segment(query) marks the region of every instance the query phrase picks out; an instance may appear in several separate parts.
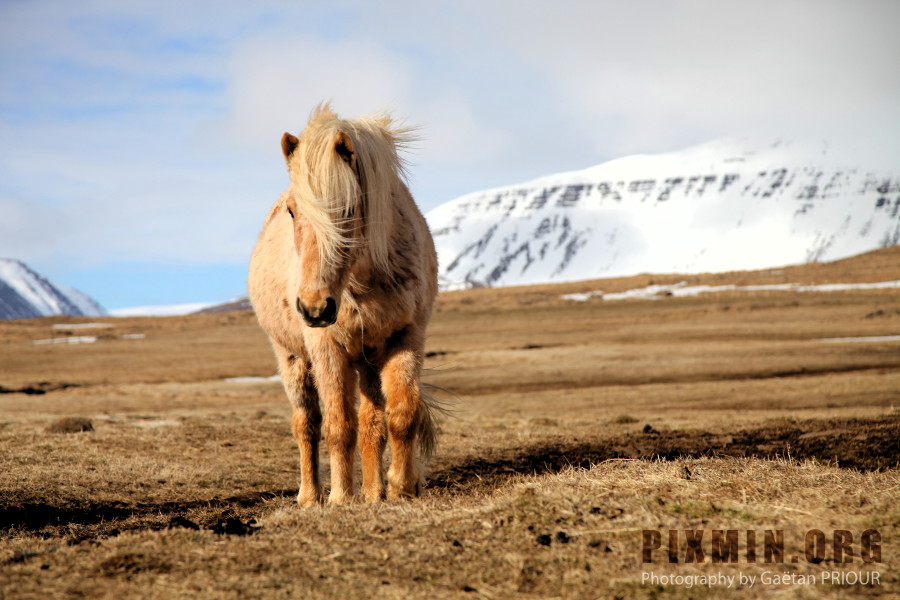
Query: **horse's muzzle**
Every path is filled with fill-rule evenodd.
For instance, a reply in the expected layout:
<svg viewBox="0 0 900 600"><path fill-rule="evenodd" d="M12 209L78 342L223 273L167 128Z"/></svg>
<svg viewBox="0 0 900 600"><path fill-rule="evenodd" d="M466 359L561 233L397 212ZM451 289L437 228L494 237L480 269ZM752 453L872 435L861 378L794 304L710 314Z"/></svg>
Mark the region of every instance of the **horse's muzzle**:
<svg viewBox="0 0 900 600"><path fill-rule="evenodd" d="M335 300L330 297L327 298L324 306L317 309L309 309L305 308L298 297L296 303L297 309L306 324L311 327L326 327L335 323L337 319L337 306Z"/></svg>

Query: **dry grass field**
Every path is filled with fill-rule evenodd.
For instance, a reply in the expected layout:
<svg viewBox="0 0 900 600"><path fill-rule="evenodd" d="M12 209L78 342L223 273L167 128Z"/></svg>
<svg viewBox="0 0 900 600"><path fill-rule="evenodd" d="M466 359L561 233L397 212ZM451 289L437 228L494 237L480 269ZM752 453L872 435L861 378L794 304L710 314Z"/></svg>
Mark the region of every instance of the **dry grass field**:
<svg viewBox="0 0 900 600"><path fill-rule="evenodd" d="M736 289L685 297L574 301L561 296L598 290L613 293L663 284L759 286L777 284L867 283L900 280L900 246L843 261L759 272L690 276L643 276L581 283L444 293L429 330L427 378L452 404L423 498L393 503L300 509L293 501L299 478L298 454L290 433L289 409L278 381L226 379L273 376L276 363L250 312L163 318L53 318L0 323L0 598L566 598L899 597L900 577L900 338L900 302L900 288L823 291ZM33 344L33 340L85 336L97 338L92 344Z"/></svg>

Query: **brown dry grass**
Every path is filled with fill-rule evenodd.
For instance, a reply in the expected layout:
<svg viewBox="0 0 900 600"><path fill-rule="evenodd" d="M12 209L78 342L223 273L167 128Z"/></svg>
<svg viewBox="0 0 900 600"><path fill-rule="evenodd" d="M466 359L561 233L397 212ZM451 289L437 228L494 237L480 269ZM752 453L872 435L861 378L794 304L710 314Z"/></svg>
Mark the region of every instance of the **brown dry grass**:
<svg viewBox="0 0 900 600"><path fill-rule="evenodd" d="M443 294L430 331L427 381L454 391L454 415L444 421L442 443L425 497L409 502L301 510L293 502L299 468L285 401L278 382L226 383L224 377L272 375L275 361L250 312L148 319L105 319L113 328L70 332L101 337L88 345L32 345L31 340L65 335L52 325L89 321L59 318L0 323L0 386L9 393L0 393L0 597L331 598L579 598L891 596L898 593L900 414L900 342L826 343L821 338L900 335L900 293L896 290L819 293L734 292L650 301L565 301L561 294L601 289L611 292L676 281L712 284L860 282L900 280L900 249L893 248L845 261L765 272L687 277L651 275L605 281ZM671 564L659 552L653 564L641 564L641 533L645 530L725 529L784 530L786 563ZM874 569L882 575L879 586L790 585L734 589L641 584L642 573L688 575L781 572L816 575L836 569L859 572ZM855 536L872 527L882 534L882 563L810 564L803 555L805 531L849 529ZM93 429L69 434L78 422L58 423L72 417L89 420Z"/></svg>

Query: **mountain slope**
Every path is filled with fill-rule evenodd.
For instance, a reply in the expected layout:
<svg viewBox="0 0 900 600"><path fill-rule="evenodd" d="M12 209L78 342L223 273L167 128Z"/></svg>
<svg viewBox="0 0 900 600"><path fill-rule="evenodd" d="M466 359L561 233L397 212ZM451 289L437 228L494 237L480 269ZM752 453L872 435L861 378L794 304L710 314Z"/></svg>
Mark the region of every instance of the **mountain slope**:
<svg viewBox="0 0 900 600"><path fill-rule="evenodd" d="M669 154L627 157L584 170L543 177L532 182L470 194L437 207L426 215L439 253L441 282L444 288L469 285L497 286L576 280L651 272L697 272L757 269L822 260L833 260L900 243L900 166L892 172L871 172L854 165L853 157L840 157L826 145L806 146L781 142L756 148L747 142L719 141Z"/></svg>
<svg viewBox="0 0 900 600"><path fill-rule="evenodd" d="M94 299L79 291L68 287L55 284L32 270L22 262L14 259L0 259L0 319L16 319L55 315L98 316L108 314Z"/></svg>

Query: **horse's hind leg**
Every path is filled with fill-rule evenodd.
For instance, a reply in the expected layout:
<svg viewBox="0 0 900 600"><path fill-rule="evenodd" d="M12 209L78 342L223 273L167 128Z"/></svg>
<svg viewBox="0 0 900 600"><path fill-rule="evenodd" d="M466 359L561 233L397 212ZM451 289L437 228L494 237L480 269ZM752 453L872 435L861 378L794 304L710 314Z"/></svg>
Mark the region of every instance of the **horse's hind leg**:
<svg viewBox="0 0 900 600"><path fill-rule="evenodd" d="M378 502L384 498L384 487L382 459L387 439L384 398L381 392L379 374L369 365L365 364L359 369L361 398L360 402L358 444L360 450L362 467L362 494L366 502Z"/></svg>
<svg viewBox="0 0 900 600"><path fill-rule="evenodd" d="M422 363L422 336L405 330L401 335L394 334L387 352L387 358L381 371L382 389L386 399L386 412L392 455L391 465L388 472L388 498L393 499L406 496L416 496L419 492L419 474L414 453L417 433L424 408L420 396L419 379Z"/></svg>
<svg viewBox="0 0 900 600"><path fill-rule="evenodd" d="M313 506L321 500L321 494L319 476L319 443L321 436L321 424L322 420L317 392L313 381L311 369L306 357L299 357L277 346L276 353L285 390L292 405L292 430L299 448L301 457L301 481L297 501L304 506Z"/></svg>

